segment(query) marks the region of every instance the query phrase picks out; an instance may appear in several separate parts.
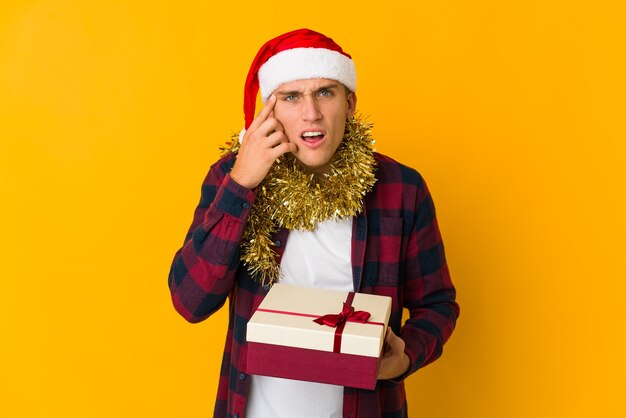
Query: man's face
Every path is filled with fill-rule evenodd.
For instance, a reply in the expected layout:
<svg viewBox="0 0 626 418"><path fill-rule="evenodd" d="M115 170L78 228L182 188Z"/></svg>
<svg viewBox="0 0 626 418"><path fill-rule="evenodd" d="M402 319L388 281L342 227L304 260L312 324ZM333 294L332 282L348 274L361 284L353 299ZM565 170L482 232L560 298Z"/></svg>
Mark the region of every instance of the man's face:
<svg viewBox="0 0 626 418"><path fill-rule="evenodd" d="M356 108L356 96L353 92L347 93L345 87L337 81L322 78L318 79L300 80L282 84L274 92L277 99L274 109L274 117L280 121L284 128L285 133L289 141L297 145L298 149L294 155L305 170L318 173L328 173L333 157L343 138L347 119L353 116Z"/></svg>

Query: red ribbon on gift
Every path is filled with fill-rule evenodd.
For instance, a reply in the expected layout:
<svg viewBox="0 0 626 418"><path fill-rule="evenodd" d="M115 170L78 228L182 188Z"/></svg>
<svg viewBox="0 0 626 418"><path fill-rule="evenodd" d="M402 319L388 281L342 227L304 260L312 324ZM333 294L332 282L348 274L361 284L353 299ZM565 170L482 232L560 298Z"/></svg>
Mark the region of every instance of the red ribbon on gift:
<svg viewBox="0 0 626 418"><path fill-rule="evenodd" d="M363 311L355 311L354 307L350 303L344 302L343 306L343 310L338 314L330 314L324 315L313 320L320 325L326 325L332 327L337 327L341 324L348 321L353 322L366 323L370 316L371 316L369 312Z"/></svg>
<svg viewBox="0 0 626 418"><path fill-rule="evenodd" d="M346 322L353 322L366 323L371 315L369 312L363 311L356 311L352 305L355 294L354 292L349 292L348 296L345 302L344 302L342 311L338 314L328 314L312 320L320 325L324 325L336 328L334 339L333 352L339 353L341 349L341 343L343 331L345 327Z"/></svg>

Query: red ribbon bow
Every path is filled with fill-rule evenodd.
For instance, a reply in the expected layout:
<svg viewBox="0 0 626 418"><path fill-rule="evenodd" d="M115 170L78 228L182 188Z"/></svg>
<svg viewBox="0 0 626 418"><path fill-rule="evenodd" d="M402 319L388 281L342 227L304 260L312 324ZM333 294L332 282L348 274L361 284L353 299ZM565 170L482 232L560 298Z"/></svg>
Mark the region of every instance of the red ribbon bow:
<svg viewBox="0 0 626 418"><path fill-rule="evenodd" d="M369 318L370 318L371 314L365 311L355 311L354 307L351 304L344 302L342 311L338 314L330 314L324 315L313 320L320 325L326 325L332 327L337 327L343 324L347 321L352 322L366 323Z"/></svg>
<svg viewBox="0 0 626 418"><path fill-rule="evenodd" d="M321 325L325 325L336 328L334 337L333 352L340 354L342 337L343 332L346 322L353 322L366 323L371 315L369 312L363 311L355 311L352 304L355 294L354 292L349 292L347 299L343 304L343 310L338 314L327 314L313 320L315 322Z"/></svg>

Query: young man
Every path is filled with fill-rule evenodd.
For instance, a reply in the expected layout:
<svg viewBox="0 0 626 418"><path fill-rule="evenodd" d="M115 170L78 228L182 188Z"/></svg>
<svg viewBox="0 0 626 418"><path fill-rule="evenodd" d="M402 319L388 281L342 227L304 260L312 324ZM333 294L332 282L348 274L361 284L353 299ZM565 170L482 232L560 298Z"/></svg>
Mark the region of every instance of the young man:
<svg viewBox="0 0 626 418"><path fill-rule="evenodd" d="M202 186L202 196L183 246L175 255L168 281L176 310L190 322L203 321L229 300L229 325L215 410L215 417L407 417L407 408L403 380L412 373L438 358L456 323L459 310L448 271L432 200L424 181L416 171L372 151L368 126L354 116L356 107L356 75L352 59L333 40L306 28L281 35L265 44L258 53L247 76L244 101L245 129L231 151L212 166ZM375 391L250 375L246 371L246 324L272 285L276 282L384 295L392 297L392 311ZM259 87L265 107L254 117L256 95ZM402 325L402 308L408 309L409 319Z"/></svg>

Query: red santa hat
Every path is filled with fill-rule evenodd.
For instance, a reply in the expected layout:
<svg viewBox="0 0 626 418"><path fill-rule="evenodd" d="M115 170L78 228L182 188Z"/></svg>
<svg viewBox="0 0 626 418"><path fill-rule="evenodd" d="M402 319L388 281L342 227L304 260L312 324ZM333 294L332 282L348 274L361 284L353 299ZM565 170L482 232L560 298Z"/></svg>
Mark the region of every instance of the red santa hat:
<svg viewBox="0 0 626 418"><path fill-rule="evenodd" d="M246 81L244 91L244 101L245 129L249 127L255 116L256 95L260 89L263 102L267 101L274 90L284 83L299 80L317 78L326 78L338 81L352 91L356 91L356 75L355 66L351 56L344 52L341 47L330 38L317 32L307 29L299 29L281 35L265 43L258 52L250 68Z"/></svg>

